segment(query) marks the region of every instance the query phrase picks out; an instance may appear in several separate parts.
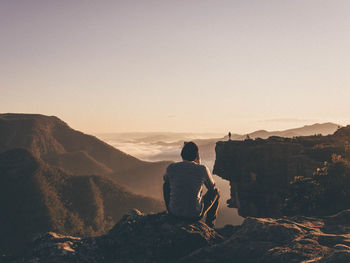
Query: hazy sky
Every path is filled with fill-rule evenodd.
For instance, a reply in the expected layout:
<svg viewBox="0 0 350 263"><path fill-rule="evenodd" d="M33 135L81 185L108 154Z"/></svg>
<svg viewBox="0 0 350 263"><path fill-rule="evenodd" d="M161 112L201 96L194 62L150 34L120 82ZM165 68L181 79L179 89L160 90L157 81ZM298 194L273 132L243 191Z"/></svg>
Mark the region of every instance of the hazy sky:
<svg viewBox="0 0 350 263"><path fill-rule="evenodd" d="M0 112L14 112L39 113L59 116L74 128L89 132L136 131L182 131L207 132L230 131L243 133L258 129L279 129L299 126L309 123L330 121L350 125L350 1L326 0L210 0L179 0L175 1L129 0L122 1L84 0L0 0Z"/></svg>

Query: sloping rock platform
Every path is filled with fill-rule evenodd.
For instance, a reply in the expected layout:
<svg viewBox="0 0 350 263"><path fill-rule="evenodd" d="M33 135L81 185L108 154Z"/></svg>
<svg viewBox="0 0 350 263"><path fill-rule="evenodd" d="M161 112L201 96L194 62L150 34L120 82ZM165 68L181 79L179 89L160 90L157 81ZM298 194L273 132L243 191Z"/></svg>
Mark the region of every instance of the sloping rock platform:
<svg viewBox="0 0 350 263"><path fill-rule="evenodd" d="M25 255L15 259L8 259L3 262L35 262L39 263L68 262L121 262L125 263L140 262L233 262L262 262L266 263L281 262L315 262L319 263L340 262L350 262L350 210L345 210L335 215L327 217L306 217L302 216L275 218L247 218L241 226L228 226L224 228L215 230L210 228L201 222L188 222L176 220L164 213L145 215L136 211L126 216L106 235L93 238L79 238L49 233L42 236L35 240Z"/></svg>
<svg viewBox="0 0 350 263"><path fill-rule="evenodd" d="M247 218L241 226L234 232L232 236L222 243L214 246L200 249L194 252L180 262L238 262L242 263L255 262L267 263L298 262L316 262L320 263L331 262L350 262L350 210L345 210L333 216L321 218L303 217L264 218Z"/></svg>

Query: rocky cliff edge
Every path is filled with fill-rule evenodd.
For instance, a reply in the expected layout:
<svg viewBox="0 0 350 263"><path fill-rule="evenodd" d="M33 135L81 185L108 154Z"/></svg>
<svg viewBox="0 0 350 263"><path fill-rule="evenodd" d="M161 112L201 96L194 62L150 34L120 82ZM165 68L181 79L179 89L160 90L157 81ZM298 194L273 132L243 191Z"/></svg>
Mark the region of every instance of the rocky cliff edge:
<svg viewBox="0 0 350 263"><path fill-rule="evenodd" d="M132 262L253 262L350 262L350 210L346 210L332 216L322 217L306 217L302 216L274 218L246 218L242 226L227 226L221 229L213 229L200 222L187 222L174 219L165 213L153 214L146 215L136 211L124 216L107 235L91 238L81 238L61 235L54 233L48 233L37 238L25 254L15 258L2 258L1 262L34 262L38 263L75 262L121 262L125 263Z"/></svg>

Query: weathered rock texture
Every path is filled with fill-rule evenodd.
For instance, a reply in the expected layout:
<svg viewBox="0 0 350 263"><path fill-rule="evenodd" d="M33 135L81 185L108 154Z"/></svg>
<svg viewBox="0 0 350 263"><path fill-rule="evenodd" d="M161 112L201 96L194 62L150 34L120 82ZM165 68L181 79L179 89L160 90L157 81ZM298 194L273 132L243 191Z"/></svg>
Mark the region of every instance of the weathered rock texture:
<svg viewBox="0 0 350 263"><path fill-rule="evenodd" d="M94 238L79 238L67 236L63 236L53 233L45 234L34 241L31 248L27 252L27 254L18 259L11 259L15 262L36 262L40 263L67 262L121 262L125 263L130 262L175 262L181 258L200 248L218 243L222 241L223 237L214 230L201 222L188 222L175 219L164 213L145 215L137 211L134 211L129 215L124 216L122 220L114 226L107 235Z"/></svg>
<svg viewBox="0 0 350 263"><path fill-rule="evenodd" d="M262 262L266 263L279 262L350 262L350 211L347 210L330 217L319 218L305 217L285 217L277 219L267 218L247 218L231 237L224 242L214 246L200 249L183 259L183 262L242 262Z"/></svg>
<svg viewBox="0 0 350 263"><path fill-rule="evenodd" d="M35 262L39 263L74 262L121 262L125 263L148 262L191 262L195 263L212 262L238 262L242 263L249 262L316 262L320 263L331 262L350 262L350 210L345 210L335 215L326 217L305 217L301 216L276 218L247 218L241 226L227 226L222 229L214 230L199 222L186 222L173 219L164 213L147 215L136 212L126 216L106 235L94 238L78 238L49 233L36 239L25 255L15 259L8 259L4 262L26 263Z"/></svg>
<svg viewBox="0 0 350 263"><path fill-rule="evenodd" d="M340 129L332 135L326 136L309 136L292 138L272 137L265 139L250 139L243 141L222 141L217 143L216 148L216 160L214 168L214 173L225 179L229 180L231 185L231 198L228 202L230 206L238 208L239 214L243 216L265 217L278 216L284 215L283 209L285 194L288 190L290 183L294 178L299 176L311 178L316 170L324 165L325 161L329 162L334 154L340 155L346 160L350 160L350 126Z"/></svg>

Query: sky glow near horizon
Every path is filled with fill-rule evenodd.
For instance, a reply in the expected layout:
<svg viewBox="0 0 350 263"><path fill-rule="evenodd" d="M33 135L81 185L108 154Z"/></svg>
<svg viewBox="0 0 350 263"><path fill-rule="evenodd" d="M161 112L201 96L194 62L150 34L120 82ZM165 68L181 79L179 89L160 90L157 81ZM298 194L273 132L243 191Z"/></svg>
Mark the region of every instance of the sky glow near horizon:
<svg viewBox="0 0 350 263"><path fill-rule="evenodd" d="M350 1L300 0L272 0L210 1L206 0L166 1L100 1L84 0L76 1L0 0L0 112L38 113L58 116L74 128L90 133L139 131L224 132L246 133L259 129L286 129L316 122L334 122L343 125L350 124Z"/></svg>

